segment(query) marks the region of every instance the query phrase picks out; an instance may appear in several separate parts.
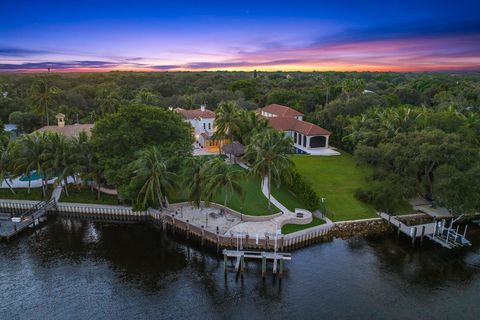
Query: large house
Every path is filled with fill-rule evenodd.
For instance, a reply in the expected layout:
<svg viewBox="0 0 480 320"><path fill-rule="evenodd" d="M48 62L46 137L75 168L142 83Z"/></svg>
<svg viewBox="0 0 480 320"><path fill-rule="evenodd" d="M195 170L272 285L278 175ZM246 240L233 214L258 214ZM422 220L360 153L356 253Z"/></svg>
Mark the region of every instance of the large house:
<svg viewBox="0 0 480 320"><path fill-rule="evenodd" d="M202 106L198 109L188 110L180 108L173 109L174 111L182 114L186 121L190 123L192 127L192 133L195 138L195 145L200 148L208 150L212 152L218 152L220 144L222 143L222 141L213 139L213 135L215 132L215 113L204 106Z"/></svg>
<svg viewBox="0 0 480 320"><path fill-rule="evenodd" d="M277 104L272 104L256 110L256 112L260 115L268 119L270 127L283 131L289 136L293 138L295 151L299 153L315 155L338 155L339 153L329 147L329 142L330 132L327 130L309 122L303 120L303 114L296 110L289 107Z"/></svg>
<svg viewBox="0 0 480 320"><path fill-rule="evenodd" d="M65 125L65 115L60 113L56 115L57 125L51 125L45 126L33 132L35 133L50 132L58 133L63 135L67 137L78 137L81 132L85 132L89 137L91 134L91 130L95 124L81 124Z"/></svg>
<svg viewBox="0 0 480 320"><path fill-rule="evenodd" d="M303 114L296 110L286 106L276 104L272 104L256 110L259 115L268 119L270 127L284 132L293 139L296 153L315 155L337 155L340 154L329 146L330 131L309 122L303 120ZM202 106L198 109L188 110L180 108L170 109L181 114L190 123L192 128L192 134L195 138L195 147L209 153L215 153L219 151L219 147L226 144L228 142L212 139L215 132L215 113Z"/></svg>

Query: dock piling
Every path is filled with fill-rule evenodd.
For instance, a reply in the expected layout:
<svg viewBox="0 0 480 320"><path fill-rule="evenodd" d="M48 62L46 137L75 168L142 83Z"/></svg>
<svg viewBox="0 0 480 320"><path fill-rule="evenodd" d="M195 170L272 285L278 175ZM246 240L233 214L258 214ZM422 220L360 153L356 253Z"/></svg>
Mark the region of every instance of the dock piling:
<svg viewBox="0 0 480 320"><path fill-rule="evenodd" d="M262 277L265 278L266 270L266 256L264 253L262 256Z"/></svg>
<svg viewBox="0 0 480 320"><path fill-rule="evenodd" d="M228 260L227 255L228 254L224 253L224 272L226 277L227 273L227 262Z"/></svg>
<svg viewBox="0 0 480 320"><path fill-rule="evenodd" d="M426 227L424 226L422 226L422 230L420 242L420 246L423 246L424 237L425 235L425 231Z"/></svg>
<svg viewBox="0 0 480 320"><path fill-rule="evenodd" d="M412 248L416 247L415 246L416 237L417 233L417 227L415 227L413 228L412 241Z"/></svg>

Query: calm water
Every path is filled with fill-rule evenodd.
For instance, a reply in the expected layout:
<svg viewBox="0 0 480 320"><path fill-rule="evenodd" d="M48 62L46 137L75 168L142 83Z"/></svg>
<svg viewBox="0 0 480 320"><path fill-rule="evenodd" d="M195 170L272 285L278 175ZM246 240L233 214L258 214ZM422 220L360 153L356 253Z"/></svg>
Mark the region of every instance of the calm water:
<svg viewBox="0 0 480 320"><path fill-rule="evenodd" d="M125 319L283 319L291 318L300 319L480 319L480 229L472 229L469 236L475 243L469 250L451 252L430 245L421 250L410 250L408 240L398 242L393 236L380 239L354 239L347 241L337 240L294 252L292 261L286 264L288 272L281 281L270 276L263 282L260 274L260 265L251 262L243 280L230 273L225 280L223 272L223 261L213 254L168 237L150 225L105 224L76 220L54 219L34 235L26 235L10 243L0 243L0 319L93 319L102 318Z"/></svg>

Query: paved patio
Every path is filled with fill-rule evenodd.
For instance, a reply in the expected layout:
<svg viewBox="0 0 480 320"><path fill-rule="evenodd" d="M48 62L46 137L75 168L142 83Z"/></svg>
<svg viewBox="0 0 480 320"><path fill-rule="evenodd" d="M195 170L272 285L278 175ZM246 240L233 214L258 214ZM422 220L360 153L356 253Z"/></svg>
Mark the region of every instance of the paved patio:
<svg viewBox="0 0 480 320"><path fill-rule="evenodd" d="M178 208L172 211L171 214L175 214L175 217L183 221L189 220L189 223L198 227L204 226L206 230L216 233L217 227L219 228L219 234L226 234L231 228L243 222L239 218L233 215L226 213L221 213L219 209L211 207L203 208L197 208L193 206L189 205Z"/></svg>

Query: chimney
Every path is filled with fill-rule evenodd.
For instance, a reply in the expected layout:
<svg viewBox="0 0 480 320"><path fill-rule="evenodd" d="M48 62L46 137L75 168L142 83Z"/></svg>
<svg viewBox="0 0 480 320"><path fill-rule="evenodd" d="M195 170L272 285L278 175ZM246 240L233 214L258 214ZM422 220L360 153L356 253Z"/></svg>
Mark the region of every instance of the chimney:
<svg viewBox="0 0 480 320"><path fill-rule="evenodd" d="M205 105L201 105L201 112L204 112L205 110Z"/></svg>
<svg viewBox="0 0 480 320"><path fill-rule="evenodd" d="M61 128L65 127L65 115L60 113L56 115L57 123L59 128Z"/></svg>

